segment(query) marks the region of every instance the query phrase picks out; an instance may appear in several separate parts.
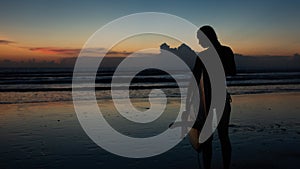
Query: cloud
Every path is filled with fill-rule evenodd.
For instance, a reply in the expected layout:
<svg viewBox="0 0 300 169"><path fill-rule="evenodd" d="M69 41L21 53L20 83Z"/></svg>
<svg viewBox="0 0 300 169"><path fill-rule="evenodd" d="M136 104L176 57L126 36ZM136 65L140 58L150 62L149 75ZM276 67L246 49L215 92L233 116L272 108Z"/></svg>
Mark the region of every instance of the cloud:
<svg viewBox="0 0 300 169"><path fill-rule="evenodd" d="M108 56L116 56L118 57L127 56L131 54L132 54L132 52L122 51L114 51L112 50L108 51L104 48L100 48L102 47L98 48L86 48L82 51L81 51L82 53L81 54L85 56L105 56L103 55Z"/></svg>
<svg viewBox="0 0 300 169"><path fill-rule="evenodd" d="M122 51L109 51L107 54L107 56L127 56L131 54L132 54L132 52Z"/></svg>
<svg viewBox="0 0 300 169"><path fill-rule="evenodd" d="M84 54L91 55L93 56L94 54L96 56L100 54L104 54L105 50L104 48L86 48L81 52L84 52Z"/></svg>
<svg viewBox="0 0 300 169"><path fill-rule="evenodd" d="M49 47L36 47L32 48L27 48L31 51L37 52L45 54L53 54L70 55L78 55L78 53L79 53L81 49L75 48L65 48Z"/></svg>
<svg viewBox="0 0 300 169"><path fill-rule="evenodd" d="M14 41L5 40L1 40L0 38L0 45L7 45L15 43Z"/></svg>
<svg viewBox="0 0 300 169"><path fill-rule="evenodd" d="M46 54L65 55L78 55L81 50L80 48L69 48L51 47L23 47L31 51ZM82 52L84 52L83 55L92 56L97 56L104 55L106 50L103 48L87 48ZM132 54L132 52L122 51L108 51L106 54L106 56L127 56L131 54Z"/></svg>

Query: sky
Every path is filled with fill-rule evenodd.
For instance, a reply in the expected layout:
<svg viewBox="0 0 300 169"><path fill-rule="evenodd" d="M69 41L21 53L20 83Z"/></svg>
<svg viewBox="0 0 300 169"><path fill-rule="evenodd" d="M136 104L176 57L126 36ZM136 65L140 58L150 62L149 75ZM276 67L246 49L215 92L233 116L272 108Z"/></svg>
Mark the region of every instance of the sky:
<svg viewBox="0 0 300 169"><path fill-rule="evenodd" d="M24 1L10 0L5 1L0 0L0 59L23 60L34 58L38 60L46 60L64 57L75 57L83 46L87 39L97 30L109 22L123 16L139 12L162 12L176 15L185 19L200 27L207 24L212 25L215 29L221 42L231 47L235 53L247 55L292 55L296 53L300 53L300 24L299 20L300 16L300 1L285 0L287 1L278 0L266 1L258 0L244 1L238 0L218 1L214 0L204 1L200 0L194 1L157 0L145 1L137 0L117 1L113 0L105 1L46 0L28 0ZM131 46L117 47L118 52L129 52L134 51L137 44L131 43ZM161 40L157 40L158 46Z"/></svg>

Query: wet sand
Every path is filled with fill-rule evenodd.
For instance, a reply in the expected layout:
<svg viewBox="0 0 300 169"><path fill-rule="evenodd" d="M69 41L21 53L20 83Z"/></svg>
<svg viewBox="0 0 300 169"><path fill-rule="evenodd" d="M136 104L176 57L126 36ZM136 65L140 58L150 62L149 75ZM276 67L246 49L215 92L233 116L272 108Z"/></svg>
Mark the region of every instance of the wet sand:
<svg viewBox="0 0 300 169"><path fill-rule="evenodd" d="M105 151L92 142L84 132L77 119L72 102L48 102L44 103L0 104L0 168L118 168L198 168L197 163L197 155L192 149L186 138L179 144L171 150L158 156L144 159L130 159L117 156ZM233 149L232 162L232 168L240 168L244 169L251 168L268 168L289 169L298 168L300 156L300 93L276 93L270 94L237 95L233 97L230 131L230 135ZM139 128L123 128L121 123L116 120L118 116L112 107L111 102L103 100L100 105L106 113L105 116L112 121L121 132L130 135L130 134L151 135L166 128L169 118L153 127L143 129ZM221 168L221 155L220 146L217 137L215 133L214 143L213 168ZM170 99L167 113L172 114L178 105L178 100ZM139 99L135 104L141 109L145 109L149 106L146 100Z"/></svg>

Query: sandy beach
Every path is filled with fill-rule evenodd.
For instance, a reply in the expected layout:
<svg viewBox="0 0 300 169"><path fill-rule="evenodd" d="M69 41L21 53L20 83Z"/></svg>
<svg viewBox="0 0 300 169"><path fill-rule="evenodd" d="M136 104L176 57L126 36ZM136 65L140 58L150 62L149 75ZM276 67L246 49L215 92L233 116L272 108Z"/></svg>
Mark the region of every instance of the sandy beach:
<svg viewBox="0 0 300 169"><path fill-rule="evenodd" d="M4 169L9 168L105 168L194 168L198 168L197 161L197 155L192 149L187 138L171 150L158 156L144 159L130 159L117 156L105 151L92 142L82 129L77 119L72 102L65 102L26 103L18 104L0 104L0 168ZM232 158L232 168L241 169L265 169L269 168L276 169L295 169L299 167L300 149L300 93L273 93L267 94L237 95L233 96L232 110L230 128L230 135L233 149ZM130 131L125 128L122 132L129 134L153 134L163 129L166 125L163 123L154 127L146 129L136 128ZM213 168L221 168L221 152L219 142L215 133L214 141ZM102 106L106 113L105 116L113 122L117 116L114 112L110 101L101 100L100 107ZM136 99L136 105L141 109L147 109L148 103L142 99ZM173 109L178 105L178 100L172 98L169 102L171 107L167 111L171 114ZM122 123L116 122L116 128L122 129Z"/></svg>

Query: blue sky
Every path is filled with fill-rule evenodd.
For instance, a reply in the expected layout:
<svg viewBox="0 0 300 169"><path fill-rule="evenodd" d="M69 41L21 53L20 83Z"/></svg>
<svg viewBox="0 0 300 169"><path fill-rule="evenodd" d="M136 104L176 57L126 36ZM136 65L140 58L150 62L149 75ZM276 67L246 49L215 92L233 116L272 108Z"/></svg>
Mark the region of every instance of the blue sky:
<svg viewBox="0 0 300 169"><path fill-rule="evenodd" d="M170 0L160 1L156 0L146 1L137 0L121 1L109 0L111 1L86 1L64 0L28 0L24 1L9 0L5 1L0 1L0 40L12 41L18 43L18 46L43 47L59 47L80 48L91 34L102 26L109 22L122 16L138 12L163 12L173 14L186 19L198 26L206 24L210 24L216 29L221 41L233 47L237 53L254 54L269 54L278 55L282 54L291 55L300 51L300 34L299 32L300 24L299 20L300 16L300 1L284 1L280 0L264 1L259 0L245 1L236 0L222 1L174 1ZM12 51L1 44L0 49L0 57L7 52Z"/></svg>

